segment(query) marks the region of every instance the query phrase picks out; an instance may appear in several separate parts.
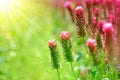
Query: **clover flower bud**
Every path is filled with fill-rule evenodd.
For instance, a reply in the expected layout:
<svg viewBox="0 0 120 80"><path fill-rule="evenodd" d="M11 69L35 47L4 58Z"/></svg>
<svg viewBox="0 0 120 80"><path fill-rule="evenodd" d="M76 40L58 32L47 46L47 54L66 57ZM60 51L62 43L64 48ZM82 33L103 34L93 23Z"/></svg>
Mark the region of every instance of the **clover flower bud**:
<svg viewBox="0 0 120 80"><path fill-rule="evenodd" d="M109 61L109 59L108 58L104 58L104 61L107 65Z"/></svg>
<svg viewBox="0 0 120 80"><path fill-rule="evenodd" d="M49 48L56 48L57 47L57 43L53 40L50 40L48 43Z"/></svg>
<svg viewBox="0 0 120 80"><path fill-rule="evenodd" d="M70 32L64 31L66 32L63 32L60 34L62 46L63 50L64 50L64 54L66 61L71 62L73 61L73 58L71 50L71 43L70 36Z"/></svg>
<svg viewBox="0 0 120 80"><path fill-rule="evenodd" d="M78 17L83 18L84 16L84 12L82 7L81 6L77 6L79 7L76 7L75 11L76 17Z"/></svg>
<svg viewBox="0 0 120 80"><path fill-rule="evenodd" d="M66 32L62 32L60 36L61 36L61 39L66 41L70 40L70 32L64 31Z"/></svg>
<svg viewBox="0 0 120 80"><path fill-rule="evenodd" d="M86 44L89 49L90 54L94 63L94 65L98 65L100 63L99 54L97 52L97 43L95 39L91 39L91 38L87 40Z"/></svg>
<svg viewBox="0 0 120 80"><path fill-rule="evenodd" d="M91 39L88 39L86 44L89 49L89 51L93 53L95 51L97 44L95 40L90 38Z"/></svg>
<svg viewBox="0 0 120 80"><path fill-rule="evenodd" d="M52 66L55 70L56 69L60 68L59 55L57 49L57 44L54 40L50 40L48 43L48 44L50 51L51 58L52 62Z"/></svg>

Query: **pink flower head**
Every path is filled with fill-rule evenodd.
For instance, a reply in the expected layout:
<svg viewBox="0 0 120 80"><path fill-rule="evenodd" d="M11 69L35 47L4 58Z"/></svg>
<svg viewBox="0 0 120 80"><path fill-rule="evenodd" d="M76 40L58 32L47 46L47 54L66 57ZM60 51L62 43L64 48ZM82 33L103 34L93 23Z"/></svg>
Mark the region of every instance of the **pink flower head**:
<svg viewBox="0 0 120 80"><path fill-rule="evenodd" d="M97 21L96 17L93 17L92 22L93 25L97 25Z"/></svg>
<svg viewBox="0 0 120 80"><path fill-rule="evenodd" d="M88 47L90 51L94 51L97 45L96 41L94 40L96 39L90 39L92 38L88 39L86 44Z"/></svg>
<svg viewBox="0 0 120 80"><path fill-rule="evenodd" d="M93 5L98 5L100 2L100 0L93 0Z"/></svg>
<svg viewBox="0 0 120 80"><path fill-rule="evenodd" d="M72 7L72 2L71 1L67 1L64 3L64 7L65 7L69 9Z"/></svg>
<svg viewBox="0 0 120 80"><path fill-rule="evenodd" d="M90 1L92 0L85 0L86 5L89 6L90 6L92 2Z"/></svg>
<svg viewBox="0 0 120 80"><path fill-rule="evenodd" d="M69 39L70 41L70 32L64 31L66 32L62 32L60 36L62 40L68 41Z"/></svg>
<svg viewBox="0 0 120 80"><path fill-rule="evenodd" d="M107 65L109 61L109 59L107 58L105 58L104 61Z"/></svg>
<svg viewBox="0 0 120 80"><path fill-rule="evenodd" d="M104 21L98 21L97 28L99 30L102 32L104 31L102 31L103 25L106 23Z"/></svg>
<svg viewBox="0 0 120 80"><path fill-rule="evenodd" d="M75 9L75 13L77 17L83 18L84 14L83 16L84 12L82 6L77 6Z"/></svg>
<svg viewBox="0 0 120 80"><path fill-rule="evenodd" d="M49 40L48 43L49 48L56 48L57 46L57 42L56 44L55 40Z"/></svg>
<svg viewBox="0 0 120 80"><path fill-rule="evenodd" d="M97 18L99 15L99 10L96 6L93 11L94 14Z"/></svg>
<svg viewBox="0 0 120 80"><path fill-rule="evenodd" d="M114 31L113 26L111 23L108 22L104 24L102 30L105 34L111 34L109 35L113 34Z"/></svg>

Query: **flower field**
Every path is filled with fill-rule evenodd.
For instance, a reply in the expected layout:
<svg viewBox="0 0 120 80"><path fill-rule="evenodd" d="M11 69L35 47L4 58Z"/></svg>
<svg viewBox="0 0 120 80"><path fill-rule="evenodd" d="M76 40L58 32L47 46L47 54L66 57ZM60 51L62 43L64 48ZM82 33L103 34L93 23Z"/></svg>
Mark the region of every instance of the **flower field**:
<svg viewBox="0 0 120 80"><path fill-rule="evenodd" d="M120 47L119 43L120 39L120 33L119 29L120 25L120 0L0 0L0 80L119 80L120 78Z"/></svg>

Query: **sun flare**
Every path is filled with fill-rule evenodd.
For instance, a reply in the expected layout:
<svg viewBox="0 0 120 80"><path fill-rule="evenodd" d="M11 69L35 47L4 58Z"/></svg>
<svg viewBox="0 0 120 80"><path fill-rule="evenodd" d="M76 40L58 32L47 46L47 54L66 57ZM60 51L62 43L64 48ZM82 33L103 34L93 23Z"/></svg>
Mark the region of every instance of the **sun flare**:
<svg viewBox="0 0 120 80"><path fill-rule="evenodd" d="M14 0L0 0L0 11L10 11L14 6Z"/></svg>

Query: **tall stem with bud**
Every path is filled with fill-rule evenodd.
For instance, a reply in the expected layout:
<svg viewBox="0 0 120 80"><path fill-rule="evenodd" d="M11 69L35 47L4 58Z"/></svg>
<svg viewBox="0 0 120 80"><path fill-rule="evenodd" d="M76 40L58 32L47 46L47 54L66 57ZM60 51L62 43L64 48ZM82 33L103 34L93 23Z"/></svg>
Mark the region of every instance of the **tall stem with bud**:
<svg viewBox="0 0 120 80"><path fill-rule="evenodd" d="M73 74L75 78L75 80L77 80L73 67L72 62L73 62L73 58L71 50L71 43L70 36L70 32L64 31L66 32L62 32L60 36L61 37L61 41L64 52L64 55L67 62L70 62L70 64Z"/></svg>
<svg viewBox="0 0 120 80"><path fill-rule="evenodd" d="M52 62L52 66L54 70L55 68L57 70L58 78L60 80L59 68L60 68L59 56L57 48L57 44L54 40L50 40L48 43L48 44L50 51L51 58Z"/></svg>

